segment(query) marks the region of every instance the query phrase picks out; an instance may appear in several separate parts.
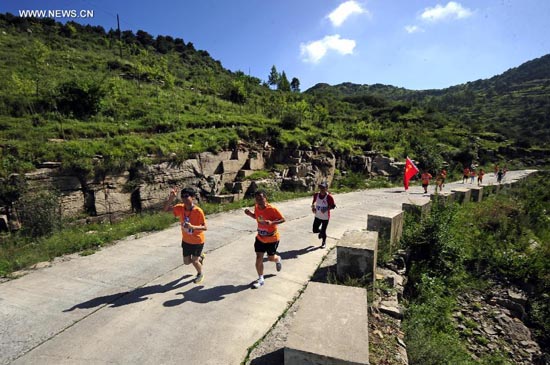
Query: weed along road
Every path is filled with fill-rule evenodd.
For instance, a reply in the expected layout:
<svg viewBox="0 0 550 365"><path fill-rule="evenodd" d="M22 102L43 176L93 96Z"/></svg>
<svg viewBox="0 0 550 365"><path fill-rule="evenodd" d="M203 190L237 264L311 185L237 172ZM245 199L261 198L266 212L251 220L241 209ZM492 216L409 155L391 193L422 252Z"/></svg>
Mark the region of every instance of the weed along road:
<svg viewBox="0 0 550 365"><path fill-rule="evenodd" d="M250 347L265 334L307 282L326 253L347 230L365 229L369 212L382 209L400 210L403 202L424 202L430 199L419 186L412 186L407 194L400 188L388 188L335 195L337 208L333 211L328 229L327 249L319 249L320 241L311 231L313 216L310 209L311 199L307 198L274 204L285 216L287 222L280 226L281 240L279 251L283 259L281 272L277 272L273 263L265 262L265 285L256 290L250 288L256 278L254 246L256 223L240 210L208 216L205 251L207 255L204 265L205 280L199 285L193 283L195 271L192 266L182 266L179 225L164 231L125 239L90 256L73 255L16 279L0 283L0 364L240 364ZM525 176L530 171L509 171L506 177L507 181ZM457 187L468 187L476 184L448 183L444 191ZM490 173L485 182L494 183L494 177Z"/></svg>

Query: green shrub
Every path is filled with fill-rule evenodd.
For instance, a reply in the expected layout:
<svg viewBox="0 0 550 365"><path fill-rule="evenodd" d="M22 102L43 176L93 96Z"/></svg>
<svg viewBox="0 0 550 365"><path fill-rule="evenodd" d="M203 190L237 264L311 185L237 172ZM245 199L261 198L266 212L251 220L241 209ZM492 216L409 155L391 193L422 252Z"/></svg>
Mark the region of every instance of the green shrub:
<svg viewBox="0 0 550 365"><path fill-rule="evenodd" d="M367 186L367 182L366 178L363 174L352 172L348 172L347 174L342 176L342 177L335 181L335 187L339 189L345 188L354 189L365 189Z"/></svg>
<svg viewBox="0 0 550 365"><path fill-rule="evenodd" d="M24 233L32 237L39 237L48 235L54 232L60 228L62 224L61 208L58 196L54 193L50 191L42 191L37 193L27 194L17 202L16 207L22 227Z"/></svg>

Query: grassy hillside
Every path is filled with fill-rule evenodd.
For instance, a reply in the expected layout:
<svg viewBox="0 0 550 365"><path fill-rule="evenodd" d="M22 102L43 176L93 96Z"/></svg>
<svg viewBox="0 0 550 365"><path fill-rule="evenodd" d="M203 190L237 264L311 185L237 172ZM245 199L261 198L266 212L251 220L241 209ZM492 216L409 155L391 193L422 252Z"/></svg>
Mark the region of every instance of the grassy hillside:
<svg viewBox="0 0 550 365"><path fill-rule="evenodd" d="M486 80L479 80L441 90L431 90L417 91L380 84L370 85L361 85L350 83L345 83L334 86L320 83L305 92L318 97L324 95L354 103L360 107L367 105L379 105L385 100L390 100L420 107L427 110L439 113L442 120L447 128L453 125L462 127L454 131L462 130L455 137L461 139L470 139L473 153L478 152L477 159L483 161L501 158L511 159L531 156L533 161L549 153L546 143L550 138L550 55L546 55L531 61Z"/></svg>
<svg viewBox="0 0 550 365"><path fill-rule="evenodd" d="M349 83L335 86L318 85L304 93L290 90L287 79L277 81L277 91L260 79L225 69L204 50L196 50L191 42L169 36L153 37L144 31L123 31L120 37L116 31L69 22L63 25L50 19L30 19L0 14L0 164L1 200L8 200L6 183L13 174L32 170L47 161L60 161L63 167L84 178L164 160L181 161L200 151L217 151L238 145L268 141L276 147L310 148L323 146L334 151L338 156L356 154L373 149L400 159L408 155L419 161L422 168L439 169L445 161L458 171L462 165L475 160L483 164L516 158L535 164L537 156L549 152L544 144L549 132L548 56L530 62L493 79L478 81L443 90L415 91L383 85L357 85Z"/></svg>

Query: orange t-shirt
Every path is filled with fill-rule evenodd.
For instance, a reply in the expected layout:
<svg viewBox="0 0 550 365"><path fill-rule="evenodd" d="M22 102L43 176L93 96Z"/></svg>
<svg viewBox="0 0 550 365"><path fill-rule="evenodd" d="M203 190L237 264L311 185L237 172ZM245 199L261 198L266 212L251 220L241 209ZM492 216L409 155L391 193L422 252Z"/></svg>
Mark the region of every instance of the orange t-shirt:
<svg viewBox="0 0 550 365"><path fill-rule="evenodd" d="M432 175L428 173L423 173L421 176L422 184L429 184L430 180L432 177Z"/></svg>
<svg viewBox="0 0 550 365"><path fill-rule="evenodd" d="M279 241L280 236L277 229L277 225L267 225L262 223L266 220L271 220L269 221L279 220L284 218L280 211L276 208L267 203L265 209L260 209L256 204L254 211L254 215L256 219L257 223L257 229L258 233L256 237L260 242L265 243L273 243Z"/></svg>
<svg viewBox="0 0 550 365"><path fill-rule="evenodd" d="M189 244L204 244L205 240L204 230L196 230L184 228L184 224L187 220L191 225L198 226L206 225L206 221L204 213L200 207L194 205L190 211L185 210L184 204L176 204L173 208L173 212L174 216L179 217L180 222L181 226L182 236L182 241Z"/></svg>

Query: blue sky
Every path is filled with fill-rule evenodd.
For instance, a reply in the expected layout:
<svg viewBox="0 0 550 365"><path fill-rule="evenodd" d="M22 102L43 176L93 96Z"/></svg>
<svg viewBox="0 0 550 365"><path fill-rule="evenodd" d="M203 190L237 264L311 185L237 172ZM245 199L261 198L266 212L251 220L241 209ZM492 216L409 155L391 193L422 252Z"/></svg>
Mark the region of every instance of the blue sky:
<svg viewBox="0 0 550 365"><path fill-rule="evenodd" d="M303 91L321 81L333 85L344 82L363 84L381 83L418 90L443 88L500 74L527 61L550 53L550 0L459 0L455 1L417 0L181 0L132 1L126 0L54 0L48 1L0 0L0 12L10 12L18 16L20 10L93 10L93 17L80 19L61 17L55 19L62 22L69 20L103 26L107 29L116 28L116 13L120 16L122 30L143 30L153 35L169 35L194 44L196 49L206 50L226 68L267 80L272 64L280 72L284 70L288 78L298 77Z"/></svg>

